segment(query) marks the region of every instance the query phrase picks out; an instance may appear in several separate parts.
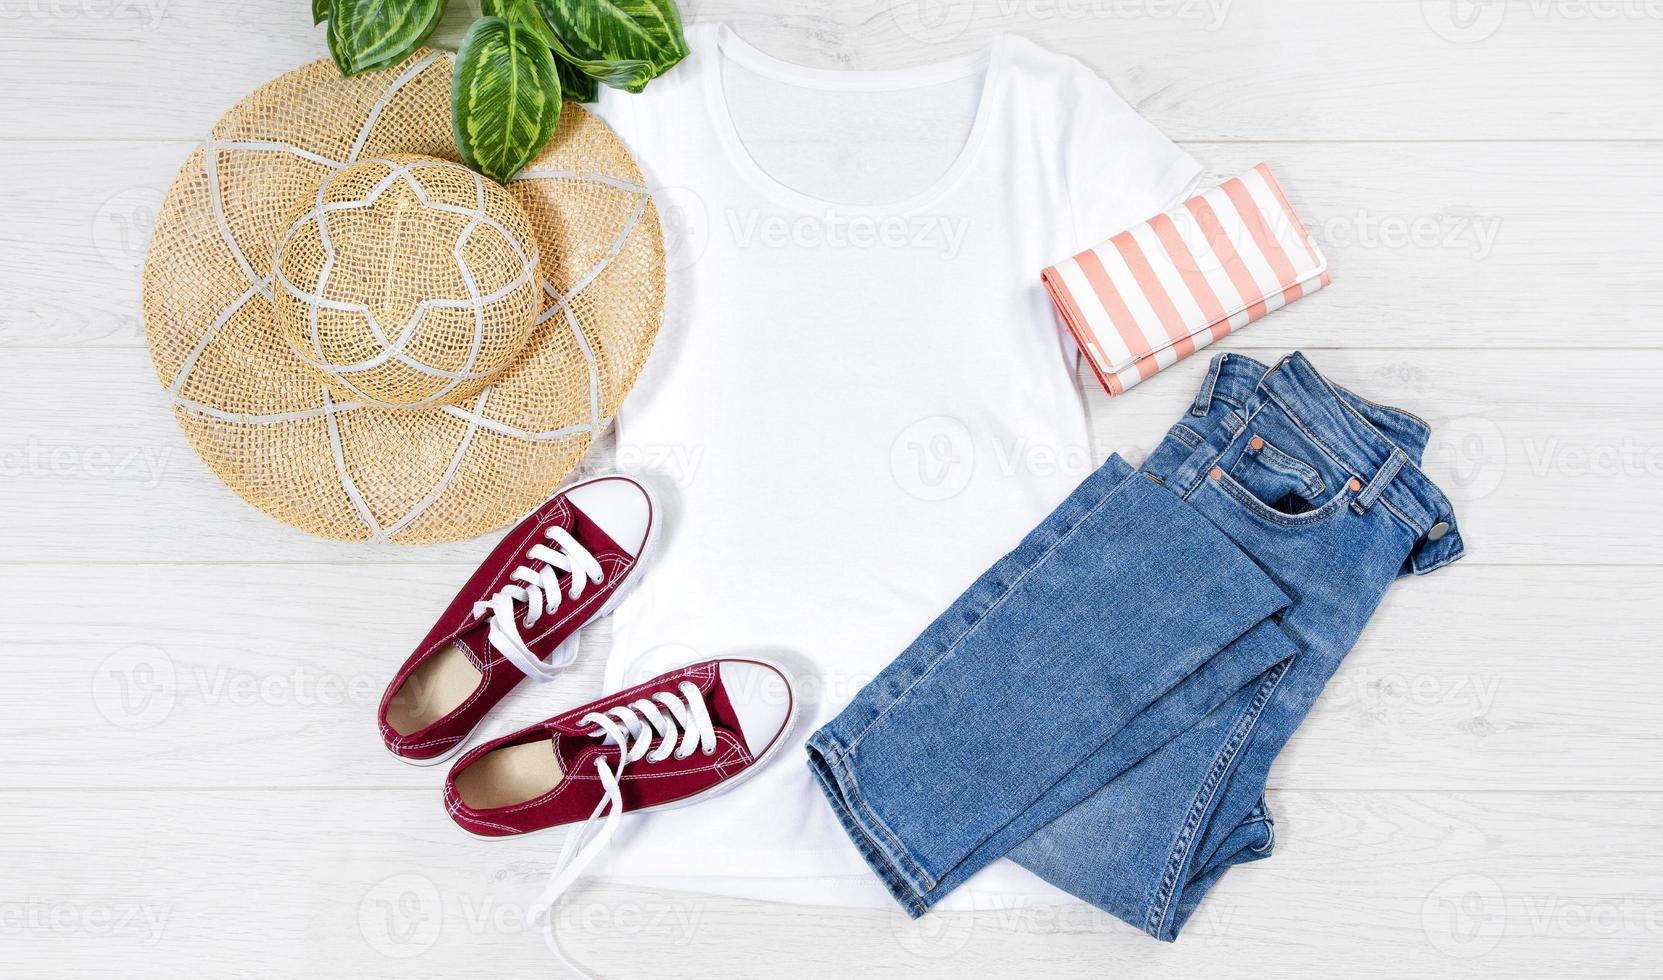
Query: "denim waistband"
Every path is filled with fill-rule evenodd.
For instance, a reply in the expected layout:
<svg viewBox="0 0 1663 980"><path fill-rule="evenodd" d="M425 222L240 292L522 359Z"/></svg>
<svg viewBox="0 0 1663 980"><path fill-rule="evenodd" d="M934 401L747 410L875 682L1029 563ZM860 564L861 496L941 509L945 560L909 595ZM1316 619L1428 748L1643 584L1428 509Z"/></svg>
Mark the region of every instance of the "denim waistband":
<svg viewBox="0 0 1663 980"><path fill-rule="evenodd" d="M1217 402L1235 410L1222 416L1226 429L1203 436L1203 441L1174 472L1156 473L1185 494L1197 484L1250 417L1268 401L1290 417L1313 442L1354 475L1363 486L1353 506L1363 509L1382 503L1420 539L1411 561L1411 571L1423 574L1459 558L1464 549L1449 499L1419 467L1431 434L1429 424L1410 413L1372 402L1326 380L1301 352L1293 352L1270 367L1238 353L1216 355L1189 413L1195 420L1213 415Z"/></svg>

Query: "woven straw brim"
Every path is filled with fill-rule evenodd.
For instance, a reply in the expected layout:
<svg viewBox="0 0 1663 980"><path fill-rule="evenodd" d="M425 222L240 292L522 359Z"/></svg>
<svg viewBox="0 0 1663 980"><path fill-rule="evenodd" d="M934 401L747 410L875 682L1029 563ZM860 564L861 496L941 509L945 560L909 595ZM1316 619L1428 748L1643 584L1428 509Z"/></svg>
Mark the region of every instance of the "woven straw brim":
<svg viewBox="0 0 1663 980"><path fill-rule="evenodd" d="M471 537L509 524L550 496L610 420L646 361L661 320L664 300L664 250L658 216L633 158L609 127L575 103L567 103L551 146L507 188L529 218L536 238L542 294L536 324L519 358L464 401L420 409L387 409L339 399L290 347L276 321L270 270L273 248L297 202L329 174L359 160L411 153L458 161L450 116L451 58L425 49L395 68L343 80L328 60L297 69L260 88L225 115L183 166L160 211L144 271L144 313L151 358L192 447L230 488L259 509L295 527L336 540L432 543Z"/></svg>

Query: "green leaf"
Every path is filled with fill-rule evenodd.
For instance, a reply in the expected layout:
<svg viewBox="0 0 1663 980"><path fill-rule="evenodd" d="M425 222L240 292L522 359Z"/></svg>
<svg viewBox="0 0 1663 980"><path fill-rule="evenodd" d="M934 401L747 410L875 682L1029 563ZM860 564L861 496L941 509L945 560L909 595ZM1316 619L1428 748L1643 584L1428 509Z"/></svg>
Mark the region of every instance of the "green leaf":
<svg viewBox="0 0 1663 980"><path fill-rule="evenodd" d="M556 53L556 62L563 98L579 102L593 102L597 96L597 81Z"/></svg>
<svg viewBox="0 0 1663 980"><path fill-rule="evenodd" d="M474 169L505 184L545 147L556 129L562 104L557 68L552 52L534 33L500 17L487 16L475 21L462 42L453 75L452 112L457 144L465 161Z"/></svg>
<svg viewBox="0 0 1663 980"><path fill-rule="evenodd" d="M640 91L648 82L677 64L688 52L675 0L535 0L560 42L557 50L581 71L604 84L634 92Z"/></svg>
<svg viewBox="0 0 1663 980"><path fill-rule="evenodd" d="M528 29L552 49L560 43L534 0L482 0L482 14L488 16L495 16Z"/></svg>
<svg viewBox="0 0 1663 980"><path fill-rule="evenodd" d="M598 93L596 80L561 54L565 47L553 32L536 0L483 0L482 8L485 15L498 17L528 29L554 51L563 98L581 102L592 102ZM608 66L596 66L598 71L606 71Z"/></svg>
<svg viewBox="0 0 1663 980"><path fill-rule="evenodd" d="M331 0L311 0L311 6L314 26L321 23L329 18Z"/></svg>
<svg viewBox="0 0 1663 980"><path fill-rule="evenodd" d="M576 71L593 80L611 87L633 92L641 92L648 83L663 72L649 62L634 60L607 61L603 60L583 60L567 54L563 47L557 46L555 50L557 59L563 61Z"/></svg>
<svg viewBox="0 0 1663 980"><path fill-rule="evenodd" d="M396 64L422 45L432 33L444 11L445 0L331 0L327 39L330 51L343 75L350 76Z"/></svg>

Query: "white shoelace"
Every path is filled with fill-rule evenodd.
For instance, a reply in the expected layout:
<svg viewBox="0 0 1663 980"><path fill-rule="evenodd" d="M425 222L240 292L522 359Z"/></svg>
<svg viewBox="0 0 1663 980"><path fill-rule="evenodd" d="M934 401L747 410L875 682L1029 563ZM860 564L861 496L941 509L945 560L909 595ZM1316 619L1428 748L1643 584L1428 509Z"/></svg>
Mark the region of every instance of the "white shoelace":
<svg viewBox="0 0 1663 980"><path fill-rule="evenodd" d="M520 565L510 575L510 581L522 583L505 585L489 599L474 603L473 617L490 614L489 644L534 682L541 683L551 680L570 664L576 653L575 647L558 648L547 664L531 650L520 631L521 627L529 629L546 613L554 613L561 603L560 572L569 577L566 595L573 600L580 598L588 584L602 582L605 573L589 550L563 528L556 526L544 531L545 538L555 543L555 548L539 542L526 551L528 560L542 562L542 568L534 568L529 564ZM514 607L517 602L525 603L525 611L517 625Z"/></svg>
<svg viewBox="0 0 1663 980"><path fill-rule="evenodd" d="M679 686L680 696L665 691L604 712L590 712L579 723L597 729L593 734L620 748L615 769L609 766L606 754L593 761L604 792L602 799L585 823L567 836L546 887L528 911L527 920L532 928L542 927L549 947L565 965L582 973L563 953L555 937L555 903L612 840L622 813L621 779L627 765L644 757L653 762L687 758L696 750L710 756L716 749L715 731L703 695L693 683L684 680ZM591 828L604 817L600 830L589 840ZM659 744L648 753L656 737Z"/></svg>

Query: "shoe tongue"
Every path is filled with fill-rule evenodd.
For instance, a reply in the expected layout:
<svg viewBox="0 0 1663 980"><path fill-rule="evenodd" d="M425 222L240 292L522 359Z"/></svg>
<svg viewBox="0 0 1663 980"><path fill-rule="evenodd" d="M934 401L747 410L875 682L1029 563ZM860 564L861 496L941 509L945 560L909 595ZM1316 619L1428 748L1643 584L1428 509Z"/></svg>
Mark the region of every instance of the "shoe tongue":
<svg viewBox="0 0 1663 980"><path fill-rule="evenodd" d="M627 730L632 742L644 737L655 745L665 737L651 724L646 715L634 707L637 701L646 700L653 704L671 726L670 738L679 741L686 734L687 728L654 696L662 692L668 692L679 701L685 703L687 699L680 687L685 679L678 679L673 684L659 685L612 707L626 707L633 711L628 723L621 721L615 716L609 716L616 726ZM603 730L597 730L592 726L585 726L585 733L603 745L614 746L618 744L611 734ZM708 707L711 698L701 692L702 698Z"/></svg>
<svg viewBox="0 0 1663 980"><path fill-rule="evenodd" d="M710 690L704 697L712 722L716 727L726 729L738 735L743 740L744 734L738 718L738 714L721 679L718 672Z"/></svg>
<svg viewBox="0 0 1663 980"><path fill-rule="evenodd" d="M632 740L636 739L644 732L650 731L650 726L642 719L636 719L627 724L620 722L614 717L613 722L624 729ZM610 732L601 730L592 732L592 736L596 738L602 745L613 746L619 745L617 741ZM652 731L649 737L658 738L656 731Z"/></svg>
<svg viewBox="0 0 1663 980"><path fill-rule="evenodd" d="M572 526L568 529L577 540L590 550L591 554L597 555L604 551L621 551L616 542L601 529L600 525L583 512L576 504L568 503L572 516Z"/></svg>

